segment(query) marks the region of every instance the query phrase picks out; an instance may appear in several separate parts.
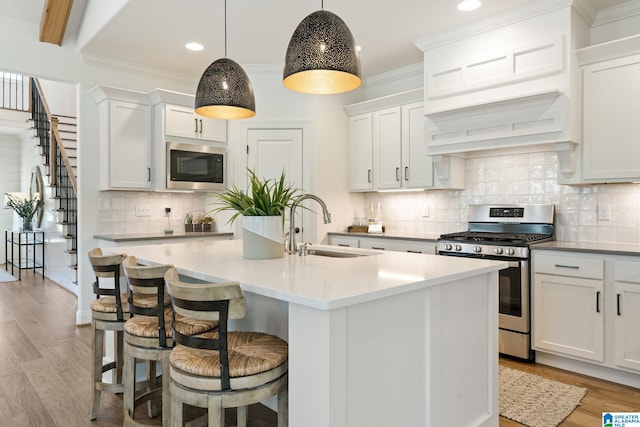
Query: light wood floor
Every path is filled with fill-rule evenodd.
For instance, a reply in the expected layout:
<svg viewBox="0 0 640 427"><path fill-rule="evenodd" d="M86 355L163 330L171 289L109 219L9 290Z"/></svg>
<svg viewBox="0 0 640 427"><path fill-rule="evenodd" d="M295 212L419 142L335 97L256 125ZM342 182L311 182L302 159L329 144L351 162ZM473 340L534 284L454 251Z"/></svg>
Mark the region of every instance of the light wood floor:
<svg viewBox="0 0 640 427"><path fill-rule="evenodd" d="M122 426L122 397L104 392L97 421L89 421L91 390L90 379L91 339L89 326L75 327L76 298L64 289L36 274L23 270L23 281L0 282L0 427L41 426L45 427L96 426ZM548 367L505 359L500 364L520 369L548 378L588 388L588 392L579 407L562 423L561 427L601 426L601 412L606 411L640 411L640 389L631 388ZM249 408L250 427L276 427L276 415L259 405ZM520 424L501 418L500 427L520 426ZM230 411L226 424L233 425L233 415Z"/></svg>

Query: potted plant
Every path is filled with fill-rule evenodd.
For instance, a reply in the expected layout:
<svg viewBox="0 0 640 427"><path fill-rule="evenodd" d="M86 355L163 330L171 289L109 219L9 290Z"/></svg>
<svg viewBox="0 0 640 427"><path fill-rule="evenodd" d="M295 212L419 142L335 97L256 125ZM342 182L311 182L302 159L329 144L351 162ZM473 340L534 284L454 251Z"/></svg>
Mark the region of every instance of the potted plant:
<svg viewBox="0 0 640 427"><path fill-rule="evenodd" d="M192 232L194 231L193 224L193 216L191 213L187 213L185 216L184 221L185 232Z"/></svg>
<svg viewBox="0 0 640 427"><path fill-rule="evenodd" d="M5 193L4 208L10 208L14 210L23 221L22 231L27 232L33 231L33 218L42 202L39 193L35 193L30 197L25 193Z"/></svg>
<svg viewBox="0 0 640 427"><path fill-rule="evenodd" d="M258 259L279 258L284 256L284 236L283 232L284 214L294 201L299 191L291 183L287 183L284 170L278 179L260 179L253 170L248 169L249 177L249 183L247 191L240 189L234 185L217 195L220 206L213 211L217 212L230 210L234 212L228 222L233 223L241 214L243 218L243 253L246 258Z"/></svg>
<svg viewBox="0 0 640 427"><path fill-rule="evenodd" d="M193 216L193 231L196 232L200 232L202 231L203 219L204 214L203 213L199 213Z"/></svg>
<svg viewBox="0 0 640 427"><path fill-rule="evenodd" d="M202 231L205 232L212 232L212 228L213 218L207 213L201 217L200 221L202 225Z"/></svg>

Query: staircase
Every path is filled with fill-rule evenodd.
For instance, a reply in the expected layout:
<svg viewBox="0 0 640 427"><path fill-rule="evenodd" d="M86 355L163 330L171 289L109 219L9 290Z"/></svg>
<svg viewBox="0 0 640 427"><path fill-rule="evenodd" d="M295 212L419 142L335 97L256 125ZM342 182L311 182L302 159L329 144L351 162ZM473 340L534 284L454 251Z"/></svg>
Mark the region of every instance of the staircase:
<svg viewBox="0 0 640 427"><path fill-rule="evenodd" d="M67 243L65 252L70 256L69 268L77 270L77 238L78 234L77 223L77 158L76 117L52 115L37 79L32 79L31 93L32 101L32 116L29 121L31 130L39 148L46 176L48 176L51 189L51 196L56 202L57 223L62 237Z"/></svg>

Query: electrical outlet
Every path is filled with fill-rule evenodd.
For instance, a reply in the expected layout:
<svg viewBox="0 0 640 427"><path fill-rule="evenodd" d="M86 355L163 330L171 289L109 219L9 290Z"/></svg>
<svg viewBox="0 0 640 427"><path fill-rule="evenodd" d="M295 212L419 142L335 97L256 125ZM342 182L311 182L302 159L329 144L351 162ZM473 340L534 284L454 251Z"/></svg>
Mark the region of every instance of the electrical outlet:
<svg viewBox="0 0 640 427"><path fill-rule="evenodd" d="M136 205L135 208L135 213L136 217L147 217L151 216L151 209L149 205Z"/></svg>
<svg viewBox="0 0 640 427"><path fill-rule="evenodd" d="M169 207L165 207L164 210L164 216L166 217L170 216L171 210L171 208Z"/></svg>
<svg viewBox="0 0 640 427"><path fill-rule="evenodd" d="M611 220L610 213L610 209L609 205L598 205L598 211L597 215L599 221L609 221Z"/></svg>

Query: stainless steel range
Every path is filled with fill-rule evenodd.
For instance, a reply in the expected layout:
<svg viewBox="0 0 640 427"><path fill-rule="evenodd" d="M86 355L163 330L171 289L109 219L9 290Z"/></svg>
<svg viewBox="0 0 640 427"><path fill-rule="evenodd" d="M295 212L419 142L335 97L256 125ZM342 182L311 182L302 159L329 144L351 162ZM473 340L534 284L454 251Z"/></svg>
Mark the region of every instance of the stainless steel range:
<svg viewBox="0 0 640 427"><path fill-rule="evenodd" d="M554 235L554 205L470 205L468 209L468 231L440 235L437 245L439 255L469 257L508 261L509 267L499 272L499 349L500 353L523 359L534 360L534 353L531 348L530 327L530 268L529 245L535 242L552 240Z"/></svg>

